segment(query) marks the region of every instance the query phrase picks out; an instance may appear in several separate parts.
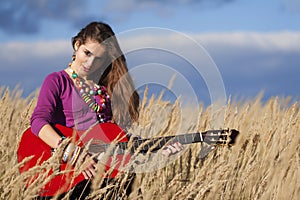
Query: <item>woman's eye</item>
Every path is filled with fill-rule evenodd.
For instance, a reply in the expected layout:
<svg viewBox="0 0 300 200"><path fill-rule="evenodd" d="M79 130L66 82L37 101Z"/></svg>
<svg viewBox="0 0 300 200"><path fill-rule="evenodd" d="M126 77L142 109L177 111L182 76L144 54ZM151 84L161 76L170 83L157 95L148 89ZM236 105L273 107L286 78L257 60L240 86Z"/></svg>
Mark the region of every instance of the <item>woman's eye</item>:
<svg viewBox="0 0 300 200"><path fill-rule="evenodd" d="M87 56L91 56L92 55L90 51L84 51L84 52Z"/></svg>

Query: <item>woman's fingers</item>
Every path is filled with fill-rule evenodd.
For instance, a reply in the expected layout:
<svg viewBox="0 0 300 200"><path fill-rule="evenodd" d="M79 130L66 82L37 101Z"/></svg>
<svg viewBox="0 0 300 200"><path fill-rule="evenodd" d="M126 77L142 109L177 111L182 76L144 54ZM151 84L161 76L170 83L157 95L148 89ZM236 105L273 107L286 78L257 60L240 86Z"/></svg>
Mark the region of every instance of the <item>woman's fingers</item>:
<svg viewBox="0 0 300 200"><path fill-rule="evenodd" d="M183 150L183 145L181 143L177 142L176 142L174 143L173 143L167 146L162 150L162 154L166 156L170 156L175 154L180 151Z"/></svg>
<svg viewBox="0 0 300 200"><path fill-rule="evenodd" d="M183 145L181 143L177 142L174 143L170 145L177 150L176 151L175 153L179 151L183 150Z"/></svg>
<svg viewBox="0 0 300 200"><path fill-rule="evenodd" d="M92 159L87 162L89 162L83 171L84 172L82 172L85 178L85 179L89 179L95 176L96 174L96 162ZM89 158L87 159L90 159L90 156L88 156Z"/></svg>
<svg viewBox="0 0 300 200"><path fill-rule="evenodd" d="M96 174L96 168L93 167L90 167L86 168L83 172L83 176L84 174L85 179L89 179L94 177Z"/></svg>

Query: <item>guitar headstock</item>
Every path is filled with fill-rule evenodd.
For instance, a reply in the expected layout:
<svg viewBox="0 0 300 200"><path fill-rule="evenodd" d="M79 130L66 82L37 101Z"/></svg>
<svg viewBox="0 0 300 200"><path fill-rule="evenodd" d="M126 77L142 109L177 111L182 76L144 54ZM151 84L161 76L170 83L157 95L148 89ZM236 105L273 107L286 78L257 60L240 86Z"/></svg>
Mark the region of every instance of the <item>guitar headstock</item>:
<svg viewBox="0 0 300 200"><path fill-rule="evenodd" d="M236 139L239 133L239 131L234 129L221 129L219 130L209 130L201 133L203 138L203 141L211 145L220 146L229 146L229 147L234 145L236 141Z"/></svg>

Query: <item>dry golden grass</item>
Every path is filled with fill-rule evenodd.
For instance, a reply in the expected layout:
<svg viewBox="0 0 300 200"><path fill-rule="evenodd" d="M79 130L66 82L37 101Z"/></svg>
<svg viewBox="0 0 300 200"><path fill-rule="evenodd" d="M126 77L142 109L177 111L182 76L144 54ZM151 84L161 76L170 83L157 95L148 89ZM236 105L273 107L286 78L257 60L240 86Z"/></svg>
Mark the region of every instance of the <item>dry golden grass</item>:
<svg viewBox="0 0 300 200"><path fill-rule="evenodd" d="M128 199L248 199L289 199L300 199L300 112L298 103L290 104L288 99L272 98L263 104L259 96L253 100L242 102L230 102L214 113L210 113L210 108L204 108L200 106L198 113L193 113L193 108L181 109L177 103L173 105L160 99L148 98L148 103L143 102L139 126L133 127L131 131L144 137L172 134L198 130L203 131L211 128L210 123L211 115L223 115L224 121L222 128L234 128L241 131L236 145L231 148L216 148L207 155L200 157L199 150L206 148L200 144L187 145L181 156L160 169L149 172L145 169L137 174L134 184L134 190ZM0 91L1 98L0 117L1 128L0 157L0 199L32 199L37 195L38 191L47 180L42 175L36 179L31 188L26 190L22 184L24 179L32 174L44 169L50 169L53 164L47 163L21 175L19 173L16 153L21 134L29 125L29 120L36 102L36 95L31 95L26 98L22 98L21 91L17 88L11 91L2 87ZM125 188L126 173L113 184L119 187L114 192L122 193ZM106 191L112 184L100 190L96 190L90 195L91 199L95 199ZM155 162L143 167L155 168ZM190 123L192 119L197 119L196 123ZM98 183L102 181L98 179Z"/></svg>

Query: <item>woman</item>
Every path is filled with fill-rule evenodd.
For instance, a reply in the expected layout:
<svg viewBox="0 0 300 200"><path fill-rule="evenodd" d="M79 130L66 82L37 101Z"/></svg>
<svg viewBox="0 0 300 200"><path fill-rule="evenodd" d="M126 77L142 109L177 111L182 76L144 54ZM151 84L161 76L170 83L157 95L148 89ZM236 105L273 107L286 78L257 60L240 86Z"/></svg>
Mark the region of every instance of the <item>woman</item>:
<svg viewBox="0 0 300 200"><path fill-rule="evenodd" d="M74 51L72 61L66 69L49 74L44 81L41 88L37 104L31 118L31 122L32 132L52 148L54 149L58 148L64 138L56 132L52 125L59 124L69 127L86 130L96 123L109 122L114 122L125 129L133 122L137 121L139 114L139 95L135 90L133 82L131 78L128 74L128 70L124 56L120 48L114 33L110 26L101 22L92 22L85 27L72 39L72 43ZM85 167L82 173L87 180L91 178L95 175L95 171L96 163L92 160ZM76 195L84 192L80 188L87 183L84 182L75 187L72 198L76 199ZM168 155L180 150L182 146L176 145L168 149L164 154ZM74 155L69 155L69 159L72 159L72 163L76 162ZM65 161L68 159L61 158Z"/></svg>

